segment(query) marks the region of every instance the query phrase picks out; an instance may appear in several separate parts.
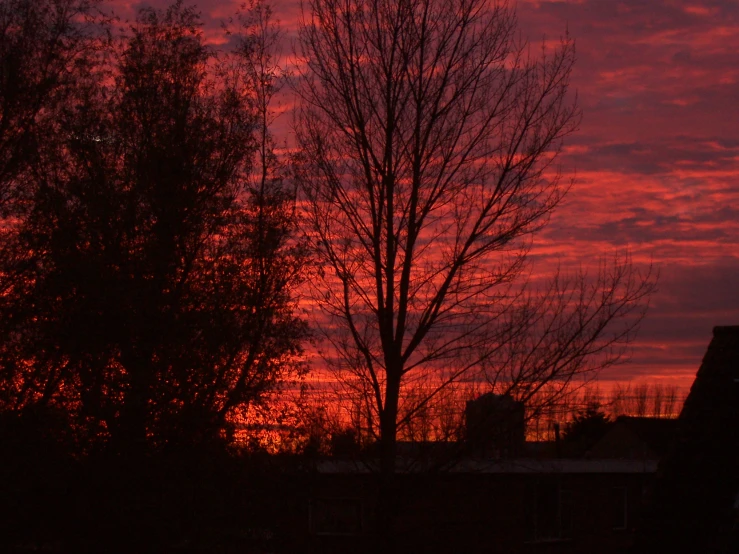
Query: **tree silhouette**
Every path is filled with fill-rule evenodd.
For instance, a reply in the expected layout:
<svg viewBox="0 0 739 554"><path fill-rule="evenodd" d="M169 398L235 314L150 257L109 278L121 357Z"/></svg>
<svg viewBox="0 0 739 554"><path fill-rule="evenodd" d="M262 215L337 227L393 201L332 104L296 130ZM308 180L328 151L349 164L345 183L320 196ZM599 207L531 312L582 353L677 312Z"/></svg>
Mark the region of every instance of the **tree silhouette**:
<svg viewBox="0 0 739 554"><path fill-rule="evenodd" d="M578 411L567 425L564 432L563 441L569 449L571 454L578 455L584 454L602 438L611 427L613 422L609 416L603 411L598 403L591 403L584 409Z"/></svg>
<svg viewBox="0 0 739 554"><path fill-rule="evenodd" d="M2 396L6 408L38 403L63 405L92 440L106 437L117 450L134 451L167 444L208 442L221 437L236 413L300 369L298 357L306 326L293 314L293 290L301 278L302 249L293 242L293 197L286 188L263 127L250 50L218 56L205 45L197 12L177 1L164 12L144 8L127 34L109 51L113 64L63 105L62 128L66 130L33 169L29 213L6 243L13 246L0 275L9 276L26 267L22 286L4 283L12 293L3 299L2 316L7 323L0 351L3 364ZM256 178L253 160L257 150L261 154ZM262 80L273 78L268 69Z"/></svg>
<svg viewBox="0 0 739 554"><path fill-rule="evenodd" d="M311 0L302 19L299 41L303 73L297 129L298 155L295 163L305 198L305 215L322 266L314 284L314 299L323 313L326 356L343 386L342 397L356 397L368 427L379 441L381 472L387 476L395 472L397 439L411 420L426 410L448 386L463 380L489 383L489 388L523 401L544 403L563 392L575 377L618 362L638 323L654 282L633 269L628 257L603 265L595 279L557 277L539 291L527 285L527 258L533 235L542 228L570 186L562 182L556 161L563 139L577 128L580 111L568 98L569 78L575 57L573 41L568 38L537 56L517 37L515 12L505 3L491 4L483 0L348 0Z"/></svg>

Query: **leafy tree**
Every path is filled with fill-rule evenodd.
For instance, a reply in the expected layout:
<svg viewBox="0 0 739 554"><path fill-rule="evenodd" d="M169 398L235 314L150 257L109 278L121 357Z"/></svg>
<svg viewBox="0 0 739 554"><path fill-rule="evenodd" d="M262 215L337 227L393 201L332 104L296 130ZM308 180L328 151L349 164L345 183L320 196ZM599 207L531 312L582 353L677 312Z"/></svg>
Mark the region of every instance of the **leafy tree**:
<svg viewBox="0 0 739 554"><path fill-rule="evenodd" d="M63 405L93 437L108 437L118 450L132 451L155 445L208 442L223 436L240 409L257 402L283 379L301 369L298 360L306 326L295 316L292 296L301 274L303 252L293 241L293 198L285 186L265 134L250 50L217 56L204 42L197 12L177 1L164 12L145 8L111 53L111 70L64 105L63 122L67 131L34 169L32 207L14 237L14 265L31 266L28 280L3 303L3 316L12 323L0 348L3 364L3 400L14 407L35 403ZM259 151L258 176L255 181L254 154ZM268 68L261 78L273 78Z"/></svg>

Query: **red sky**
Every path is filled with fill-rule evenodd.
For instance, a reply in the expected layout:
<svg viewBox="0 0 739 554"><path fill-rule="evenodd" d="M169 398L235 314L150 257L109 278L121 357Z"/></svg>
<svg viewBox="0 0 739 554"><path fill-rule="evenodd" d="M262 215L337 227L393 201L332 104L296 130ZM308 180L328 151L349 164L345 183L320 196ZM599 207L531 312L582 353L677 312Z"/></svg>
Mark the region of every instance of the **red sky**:
<svg viewBox="0 0 739 554"><path fill-rule="evenodd" d="M637 262L653 262L660 272L659 285L629 363L601 375L604 380L662 381L689 387L715 325L739 324L739 3L734 0L575 0L571 1L519 0L517 9L522 34L538 44L544 36L555 40L567 29L576 42L578 59L572 81L585 116L579 131L567 141L565 154L561 159L565 172L576 173L576 184L540 239L534 253L546 263L583 264L628 246ZM220 40L219 22L237 10L240 0L199 0L209 37ZM294 0L273 1L273 8L288 31L294 30L299 2ZM113 0L117 13L126 19L142 5L166 6L166 0L144 2Z"/></svg>

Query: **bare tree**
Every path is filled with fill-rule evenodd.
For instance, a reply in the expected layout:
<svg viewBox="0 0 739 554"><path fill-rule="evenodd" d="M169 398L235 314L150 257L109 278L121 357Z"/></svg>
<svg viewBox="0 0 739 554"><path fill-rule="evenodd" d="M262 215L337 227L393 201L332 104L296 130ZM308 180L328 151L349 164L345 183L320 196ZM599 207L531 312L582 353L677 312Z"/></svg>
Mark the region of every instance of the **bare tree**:
<svg viewBox="0 0 739 554"><path fill-rule="evenodd" d="M506 4L475 0L309 0L298 35L303 72L296 134L299 150L295 168L305 197L305 214L321 264L313 292L324 319L324 335L331 347L325 354L348 392L360 396L380 443L381 471L388 476L395 471L397 438L416 416L426 417L428 407L452 383L467 380L489 381L491 388L530 400L549 387L551 398L564 393L567 383L579 375L617 362L631 337L653 283L635 272L628 258L603 266L595 280L557 278L536 294L527 284L527 258L533 234L541 229L568 189L555 162L564 137L574 131L580 118L575 101L568 96L569 79L575 56L573 41L566 37L555 47L536 54L517 36L515 12Z"/></svg>
<svg viewBox="0 0 739 554"><path fill-rule="evenodd" d="M633 385L629 383L623 385L619 383L614 386L606 404L612 417L625 416L672 418L677 416L682 406L682 399L678 396L679 388L675 385L668 385L644 383Z"/></svg>
<svg viewBox="0 0 739 554"><path fill-rule="evenodd" d="M647 415L649 399L649 383L642 383L644 384L639 384L634 387L634 403L635 415L638 417L646 417Z"/></svg>
<svg viewBox="0 0 739 554"><path fill-rule="evenodd" d="M676 411L678 398L677 394L678 390L676 385L668 385L665 390L663 416L669 418L677 416Z"/></svg>

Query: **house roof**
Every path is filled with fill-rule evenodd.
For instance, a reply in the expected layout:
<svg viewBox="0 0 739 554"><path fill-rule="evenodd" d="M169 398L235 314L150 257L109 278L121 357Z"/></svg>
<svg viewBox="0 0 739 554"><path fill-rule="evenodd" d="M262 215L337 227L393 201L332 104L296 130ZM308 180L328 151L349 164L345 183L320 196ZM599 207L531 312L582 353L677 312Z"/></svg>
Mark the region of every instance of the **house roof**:
<svg viewBox="0 0 739 554"><path fill-rule="evenodd" d="M663 418L619 416L606 433L588 452L586 456L592 458L643 459L659 460L668 452L674 441L678 420Z"/></svg>
<svg viewBox="0 0 739 554"><path fill-rule="evenodd" d="M624 425L631 431L645 442L659 455L665 455L672 443L677 426L677 420L672 418L636 417L622 416L616 419L616 423Z"/></svg>
<svg viewBox="0 0 739 554"><path fill-rule="evenodd" d="M468 459L460 461L449 470L448 474L605 474L644 474L654 473L657 468L657 462L652 460L641 461L637 460L598 460L576 459L524 459L478 460ZM357 461L327 459L320 462L316 465L317 472L325 474L360 474L377 472L377 466ZM398 467L398 473L414 473L405 470L403 460L399 460Z"/></svg>

